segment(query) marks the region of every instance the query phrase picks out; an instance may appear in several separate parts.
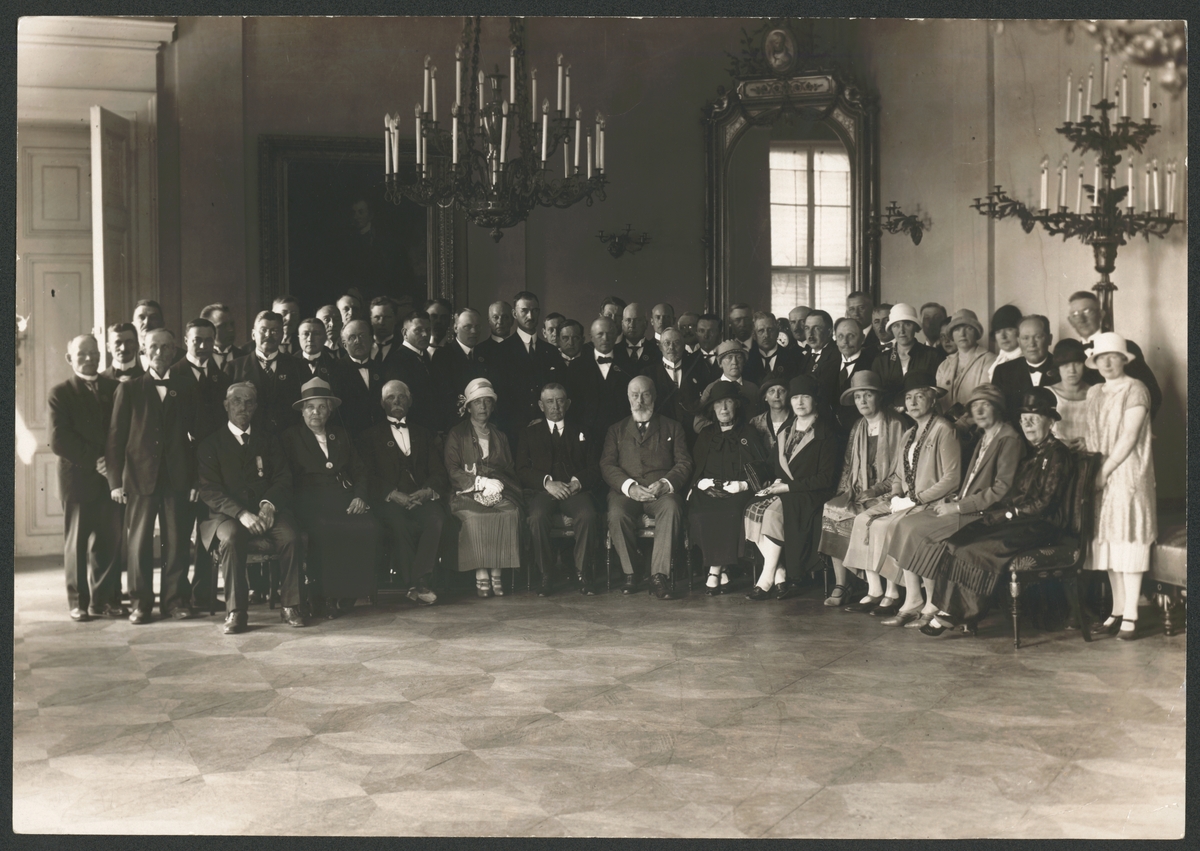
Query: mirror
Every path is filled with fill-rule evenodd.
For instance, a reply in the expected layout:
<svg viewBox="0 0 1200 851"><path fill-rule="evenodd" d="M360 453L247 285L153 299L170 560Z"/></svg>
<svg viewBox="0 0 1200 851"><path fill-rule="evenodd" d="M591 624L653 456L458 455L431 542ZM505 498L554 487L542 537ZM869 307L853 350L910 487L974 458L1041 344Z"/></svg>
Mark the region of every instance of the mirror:
<svg viewBox="0 0 1200 851"><path fill-rule="evenodd" d="M788 47L786 28L774 28L764 34L760 75L735 78L733 90L718 89L718 96L705 109L707 167L706 244L707 309L725 317L730 304L744 302L785 313L799 303L824 308L840 316L846 293L863 288L879 299L878 235L873 235L867 223L878 202L877 107L845 74L831 70L792 72L800 57Z"/></svg>

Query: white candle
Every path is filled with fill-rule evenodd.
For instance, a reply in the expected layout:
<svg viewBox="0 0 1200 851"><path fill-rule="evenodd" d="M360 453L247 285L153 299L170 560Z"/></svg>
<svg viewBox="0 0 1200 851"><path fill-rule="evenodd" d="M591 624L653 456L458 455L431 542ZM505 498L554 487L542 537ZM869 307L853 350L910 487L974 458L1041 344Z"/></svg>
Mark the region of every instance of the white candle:
<svg viewBox="0 0 1200 851"><path fill-rule="evenodd" d="M1061 209L1066 208L1066 200L1067 166L1065 157L1058 170L1058 197L1057 206Z"/></svg>
<svg viewBox="0 0 1200 851"><path fill-rule="evenodd" d="M416 151L416 164L421 165L421 141L422 137L421 126L421 108L420 104L415 104L414 112L415 114L415 129Z"/></svg>
<svg viewBox="0 0 1200 851"><path fill-rule="evenodd" d="M1135 190L1133 162L1131 158L1127 168L1127 181L1128 191L1126 203L1127 209L1132 210L1134 207L1134 194Z"/></svg>
<svg viewBox="0 0 1200 851"><path fill-rule="evenodd" d="M1101 179L1099 163L1097 158L1094 169L1093 188L1093 205L1099 205L1100 178Z"/></svg>
<svg viewBox="0 0 1200 851"><path fill-rule="evenodd" d="M1082 111L1083 101L1083 82L1078 83L1077 92L1076 119L1077 122L1081 121L1083 113Z"/></svg>
<svg viewBox="0 0 1200 851"><path fill-rule="evenodd" d="M1150 120L1150 88L1151 76L1149 71L1146 71L1143 80L1143 120Z"/></svg>
<svg viewBox="0 0 1200 851"><path fill-rule="evenodd" d="M500 163L506 162L507 156L507 135L508 109L508 101L502 103L501 143L500 154Z"/></svg>
<svg viewBox="0 0 1200 851"><path fill-rule="evenodd" d="M431 70L431 86L432 92L431 96L432 114L432 121L436 123L438 119L437 112L437 98L436 65Z"/></svg>
<svg viewBox="0 0 1200 851"><path fill-rule="evenodd" d="M1144 191L1143 205L1149 213L1150 207L1150 203L1152 199L1150 183L1151 181L1151 167L1148 161L1145 168Z"/></svg>
<svg viewBox="0 0 1200 851"><path fill-rule="evenodd" d="M575 125L574 152L574 167L577 172L580 167L580 162L581 140L582 135L581 126L581 120L578 108L577 110Z"/></svg>
<svg viewBox="0 0 1200 851"><path fill-rule="evenodd" d="M1067 80L1065 104L1065 121L1070 123L1071 119L1070 99L1072 92L1072 74L1069 70Z"/></svg>
<svg viewBox="0 0 1200 851"><path fill-rule="evenodd" d="M452 165L458 165L458 117L459 111L458 104L452 105Z"/></svg>
<svg viewBox="0 0 1200 851"><path fill-rule="evenodd" d="M1157 159L1153 159L1153 191L1154 205L1153 209L1159 213L1162 209L1160 201L1160 180Z"/></svg>
<svg viewBox="0 0 1200 851"><path fill-rule="evenodd" d="M427 142L426 137L422 136L420 140L420 154L422 173L426 173L428 165Z"/></svg>
<svg viewBox="0 0 1200 851"><path fill-rule="evenodd" d="M1177 171L1177 164L1173 162L1168 165L1168 172L1167 211L1169 216L1173 217L1175 208L1175 190L1177 181L1176 177Z"/></svg>
<svg viewBox="0 0 1200 851"><path fill-rule="evenodd" d="M515 103L515 91L516 63L515 59L516 47L510 48L510 73L509 78L510 82L509 97L509 102Z"/></svg>
<svg viewBox="0 0 1200 851"><path fill-rule="evenodd" d="M390 114L385 114L384 124L385 130L385 175L389 175L392 173L391 152L390 129Z"/></svg>
<svg viewBox="0 0 1200 851"><path fill-rule="evenodd" d="M482 111L484 106L484 91L485 75L481 69L478 74L479 103L481 125L483 121Z"/></svg>
<svg viewBox="0 0 1200 851"><path fill-rule="evenodd" d="M561 111L563 107L563 88L564 80L563 71L564 71L562 63L564 56L560 53L557 57L558 68L557 69L557 92L556 109Z"/></svg>
<svg viewBox="0 0 1200 851"><path fill-rule="evenodd" d="M536 125L537 119L537 71L533 68L531 75L531 96L530 100L531 106L531 122Z"/></svg>
<svg viewBox="0 0 1200 851"><path fill-rule="evenodd" d="M393 173L398 173L399 163L399 147L400 117L398 112L392 119L391 126L392 160L393 166Z"/></svg>
<svg viewBox="0 0 1200 851"><path fill-rule="evenodd" d="M570 177L570 152L568 147L564 143L563 147L564 163L564 179Z"/></svg>
<svg viewBox="0 0 1200 851"><path fill-rule="evenodd" d="M431 58L427 55L424 60L423 105L423 112L429 112L430 94L430 82L431 78L430 71L430 66Z"/></svg>
<svg viewBox="0 0 1200 851"><path fill-rule="evenodd" d="M599 167L600 171L604 171L606 167L606 145L605 122L602 120L600 124L600 133L598 146L599 160Z"/></svg>
<svg viewBox="0 0 1200 851"><path fill-rule="evenodd" d="M1087 85L1087 91L1085 103L1088 108L1088 114L1090 114L1092 110L1092 93L1094 74L1094 66L1089 66L1089 71Z"/></svg>
<svg viewBox="0 0 1200 851"><path fill-rule="evenodd" d="M565 89L564 112L564 116L568 116L570 113L570 92L571 88L570 71L570 65L567 65L565 73Z"/></svg>
<svg viewBox="0 0 1200 851"><path fill-rule="evenodd" d="M1044 157L1041 164L1040 185L1040 197L1039 210L1043 210L1047 209L1048 189L1048 157Z"/></svg>
<svg viewBox="0 0 1200 851"><path fill-rule="evenodd" d="M544 99L542 107L542 135L541 158L544 167L547 158L548 138L548 99Z"/></svg>
<svg viewBox="0 0 1200 851"><path fill-rule="evenodd" d="M1128 76L1127 69L1123 67L1120 89L1120 114L1122 118L1128 118L1129 114L1127 102L1128 88Z"/></svg>
<svg viewBox="0 0 1200 851"><path fill-rule="evenodd" d="M593 148L593 140L590 131L587 138L587 177L590 181L592 177L593 162L592 164Z"/></svg>
<svg viewBox="0 0 1200 851"><path fill-rule="evenodd" d="M462 45L456 45L455 52L456 59L455 63L456 79L454 103L461 104L462 80Z"/></svg>
<svg viewBox="0 0 1200 851"><path fill-rule="evenodd" d="M1076 214L1079 215L1082 213L1082 208L1083 186L1082 182L1084 178L1084 165L1081 163L1078 174L1077 187Z"/></svg>
<svg viewBox="0 0 1200 851"><path fill-rule="evenodd" d="M1104 95L1106 97L1108 83L1108 72L1109 56L1104 55L1102 59L1102 64L1101 85L1100 90Z"/></svg>

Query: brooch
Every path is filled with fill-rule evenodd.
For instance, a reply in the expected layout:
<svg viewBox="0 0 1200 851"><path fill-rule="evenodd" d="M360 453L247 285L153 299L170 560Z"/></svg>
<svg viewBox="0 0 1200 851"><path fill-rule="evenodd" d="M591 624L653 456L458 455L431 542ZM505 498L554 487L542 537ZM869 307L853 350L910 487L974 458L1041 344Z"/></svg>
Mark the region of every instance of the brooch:
<svg viewBox="0 0 1200 851"><path fill-rule="evenodd" d="M173 397L177 396L176 391L172 390L168 390L168 394L172 397Z"/></svg>
<svg viewBox="0 0 1200 851"><path fill-rule="evenodd" d="M336 436L335 434L331 433L329 433L327 437L328 440L334 440Z"/></svg>
<svg viewBox="0 0 1200 851"><path fill-rule="evenodd" d="M747 445L747 441L746 438L741 438L740 441L741 445L743 445L743 446Z"/></svg>
<svg viewBox="0 0 1200 851"><path fill-rule="evenodd" d="M396 445L394 441L389 440L388 442L387 440L387 446L393 449Z"/></svg>
<svg viewBox="0 0 1200 851"><path fill-rule="evenodd" d="M377 382L378 380L379 382L379 375L377 374L373 374L372 376L372 380Z"/></svg>
<svg viewBox="0 0 1200 851"><path fill-rule="evenodd" d="M277 377L277 378L282 381L282 380L286 380L287 376L285 374L279 373L278 372Z"/></svg>
<svg viewBox="0 0 1200 851"><path fill-rule="evenodd" d="M332 469L333 465L331 461L327 461L325 465L326 469Z"/></svg>

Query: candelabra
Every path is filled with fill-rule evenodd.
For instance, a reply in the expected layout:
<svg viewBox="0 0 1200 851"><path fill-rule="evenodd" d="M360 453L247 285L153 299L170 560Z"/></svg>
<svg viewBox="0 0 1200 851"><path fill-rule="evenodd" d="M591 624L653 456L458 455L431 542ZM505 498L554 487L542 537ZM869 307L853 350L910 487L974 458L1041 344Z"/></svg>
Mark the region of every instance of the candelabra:
<svg viewBox="0 0 1200 851"><path fill-rule="evenodd" d="M627 252L632 254L638 252L652 240L644 230L639 238L631 234L632 226L628 223L623 231L606 234L602 229L597 235L602 244L607 244L609 252L615 260Z"/></svg>
<svg viewBox="0 0 1200 851"><path fill-rule="evenodd" d="M385 115L386 198L397 205L405 198L426 206L457 207L474 223L490 230L493 240L500 241L504 229L524 221L536 206L565 208L583 200L589 206L605 197L605 120L597 112L594 131L584 128L582 107L577 106L572 120L570 66L564 67L562 53L557 56L557 107L551 112L548 97L538 106L536 68L527 83L524 23L520 18L510 18L509 75L502 74L496 65L490 75L480 68L480 17L466 18L461 45L456 46L455 83L449 131L438 120L436 68L425 58L423 102L414 107L414 126L417 142L415 181L402 183L397 169L400 116ZM562 178L558 178L550 160L561 146L563 153ZM464 52L469 49L466 90L462 82ZM508 79L508 98L503 97L502 83Z"/></svg>
<svg viewBox="0 0 1200 851"><path fill-rule="evenodd" d="M882 217L878 214L871 214L870 223L874 233L881 234L884 229L893 234L904 232L908 233L914 244L919 245L923 236L923 231L929 226L915 214L905 215L893 200L886 209Z"/></svg>
<svg viewBox="0 0 1200 851"><path fill-rule="evenodd" d="M1163 237L1180 220L1175 216L1176 165L1169 163L1166 169L1166 212L1160 202L1160 182L1157 158L1146 165L1144 210L1136 211L1133 162L1127 164L1127 186L1115 186L1116 168L1124 160L1120 153L1132 149L1141 154L1149 139L1161 129L1150 118L1149 76L1147 72L1143 92L1143 120L1135 123L1127 113L1127 77L1124 73L1113 102L1105 96L1083 113L1083 83L1079 85L1076 120L1070 121L1071 79L1068 75L1066 121L1055 130L1081 154L1093 153L1097 155L1092 185L1083 183L1084 166L1079 167L1075 212L1069 210L1066 197L1067 154L1057 169L1059 182L1056 209L1051 210L1047 203L1049 158L1042 158L1040 204L1035 211L1012 198L997 184L985 198L975 198L971 207L981 214L997 220L1016 216L1026 234L1040 224L1049 234L1079 239L1093 248L1095 269L1101 277L1093 287L1102 305L1102 331L1113 331L1112 294L1117 288L1109 276L1114 270L1119 246L1126 244L1126 237ZM1107 57L1103 59L1102 93L1107 87ZM1119 116L1114 123L1108 115L1119 107ZM1084 193L1091 202L1088 212L1083 209ZM1092 76L1089 72L1088 91L1090 101ZM1099 110L1099 119L1092 116L1091 109Z"/></svg>

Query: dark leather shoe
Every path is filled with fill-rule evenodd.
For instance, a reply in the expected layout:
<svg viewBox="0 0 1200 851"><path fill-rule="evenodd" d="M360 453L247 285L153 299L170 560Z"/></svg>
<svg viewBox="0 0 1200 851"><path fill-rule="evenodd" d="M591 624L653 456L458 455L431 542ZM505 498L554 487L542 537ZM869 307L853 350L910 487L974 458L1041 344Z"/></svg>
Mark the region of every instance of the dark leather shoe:
<svg viewBox="0 0 1200 851"><path fill-rule="evenodd" d="M70 610L69 615L72 620L78 622L86 622L91 620L91 617L86 609L79 607L75 607Z"/></svg>
<svg viewBox="0 0 1200 851"><path fill-rule="evenodd" d="M1128 641L1137 640L1147 634L1139 628L1139 621L1135 620L1133 621L1122 621L1124 625L1132 624L1133 628L1129 629L1119 628L1116 635L1118 640Z"/></svg>
<svg viewBox="0 0 1200 851"><path fill-rule="evenodd" d="M873 616L889 618L896 615L900 612L901 604L899 597L893 598L884 597L869 613Z"/></svg>
<svg viewBox="0 0 1200 851"><path fill-rule="evenodd" d="M183 620L190 619L196 615L195 611L187 607L179 607L169 612L169 617L175 620Z"/></svg>
<svg viewBox="0 0 1200 851"><path fill-rule="evenodd" d="M621 587L622 593L627 595L634 593L637 585L636 574L630 573L632 574L625 574L623 582Z"/></svg>
<svg viewBox="0 0 1200 851"><path fill-rule="evenodd" d="M922 634L933 637L939 636L947 630L947 627L943 626L934 627L930 624L926 624L918 629Z"/></svg>
<svg viewBox="0 0 1200 851"><path fill-rule="evenodd" d="M799 586L792 582L779 583L773 586L772 593L775 599L782 600L797 596L801 590Z"/></svg>
<svg viewBox="0 0 1200 851"><path fill-rule="evenodd" d="M869 613L876 607L883 598L882 596L869 598L866 602L859 602L850 604L842 607L842 612L861 613Z"/></svg>
<svg viewBox="0 0 1200 851"><path fill-rule="evenodd" d="M551 596L552 592L552 584L550 580L544 577L540 582L537 592L537 596L543 598Z"/></svg>
<svg viewBox="0 0 1200 851"><path fill-rule="evenodd" d="M577 586L580 594L586 596L594 596L595 592L591 587L591 582L587 575L583 573L577 573Z"/></svg>
<svg viewBox="0 0 1200 851"><path fill-rule="evenodd" d="M754 601L765 601L773 598L773 588L769 590L764 590L756 585L751 590L746 596L746 599Z"/></svg>
<svg viewBox="0 0 1200 851"><path fill-rule="evenodd" d="M665 574L654 574L651 578L651 592L658 600L676 600L681 598L680 596L671 591L668 578Z"/></svg>
<svg viewBox="0 0 1200 851"><path fill-rule="evenodd" d="M250 590L248 596L249 605L258 605L266 602L266 598L262 591Z"/></svg>
<svg viewBox="0 0 1200 851"><path fill-rule="evenodd" d="M148 612L141 609L135 608L130 614L128 619L132 624L139 625L148 624L151 620L151 614Z"/></svg>
<svg viewBox="0 0 1200 851"><path fill-rule="evenodd" d="M236 634L243 632L248 628L248 617L246 613L242 612L235 612L227 615L223 628L223 633L227 635Z"/></svg>
<svg viewBox="0 0 1200 851"><path fill-rule="evenodd" d="M306 623L302 613L298 607L283 607L281 611L281 621L287 623L293 627L304 627Z"/></svg>
<svg viewBox="0 0 1200 851"><path fill-rule="evenodd" d="M129 616L129 610L123 606L108 604L101 610L97 610L89 609L89 614L93 617L100 617L116 619L125 618Z"/></svg>
<svg viewBox="0 0 1200 851"><path fill-rule="evenodd" d="M1105 626L1103 622L1096 623L1091 626L1090 633L1093 637L1098 637L1107 635L1110 636L1118 634L1123 618L1119 616L1114 619L1112 624Z"/></svg>

